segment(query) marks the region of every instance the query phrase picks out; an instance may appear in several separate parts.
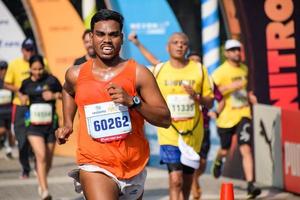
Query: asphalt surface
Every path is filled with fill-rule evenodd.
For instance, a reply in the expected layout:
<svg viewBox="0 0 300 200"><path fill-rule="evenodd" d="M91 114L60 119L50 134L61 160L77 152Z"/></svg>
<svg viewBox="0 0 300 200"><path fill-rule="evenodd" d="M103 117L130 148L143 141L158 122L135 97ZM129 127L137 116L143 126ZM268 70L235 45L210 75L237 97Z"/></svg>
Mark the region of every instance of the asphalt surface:
<svg viewBox="0 0 300 200"><path fill-rule="evenodd" d="M0 150L0 200L34 200L38 199L37 186L38 188L36 176L32 173L29 179L23 180L19 179L20 171L20 166L17 157L16 149L14 149L14 155L15 159L11 160L6 159L3 150ZM67 176L68 171L76 167L74 160L75 158L55 156L53 166L48 178L49 186L49 190L54 200L82 200L85 199L74 191L72 179ZM220 199L220 192L221 184L227 182L233 183L235 199L246 199L246 182L239 180L230 179L222 177L216 181L210 174L204 174L200 180L203 193L202 200ZM169 199L168 194L168 174L166 170L160 168L148 167L147 166L148 174L145 187L144 198L146 200L165 200ZM263 191L258 199L263 199L282 200L286 199L291 200L300 200L300 196L299 196L273 188L261 186Z"/></svg>

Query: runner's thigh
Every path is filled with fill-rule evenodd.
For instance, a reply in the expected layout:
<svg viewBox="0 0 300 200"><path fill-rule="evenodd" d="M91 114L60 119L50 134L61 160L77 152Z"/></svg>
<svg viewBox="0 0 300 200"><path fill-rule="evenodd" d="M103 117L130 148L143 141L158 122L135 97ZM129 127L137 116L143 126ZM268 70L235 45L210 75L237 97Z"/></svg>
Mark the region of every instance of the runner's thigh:
<svg viewBox="0 0 300 200"><path fill-rule="evenodd" d="M95 172L87 172L83 170L80 170L80 182L86 199L89 200L108 200L106 199L114 200L118 200L119 196L119 190L117 184L109 177L101 173Z"/></svg>

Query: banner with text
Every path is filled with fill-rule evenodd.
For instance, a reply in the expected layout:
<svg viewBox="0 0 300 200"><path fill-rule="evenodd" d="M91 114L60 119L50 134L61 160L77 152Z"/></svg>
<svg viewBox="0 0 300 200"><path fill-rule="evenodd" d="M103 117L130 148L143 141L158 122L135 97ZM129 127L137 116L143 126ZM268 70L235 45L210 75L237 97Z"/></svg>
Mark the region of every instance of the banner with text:
<svg viewBox="0 0 300 200"><path fill-rule="evenodd" d="M64 75L69 66L71 66L76 58L86 54L81 37L85 29L81 19L69 1L62 0L50 1L46 1L24 0L24 5L27 6L27 12L30 16L31 22L34 28L36 39L40 45L49 64L52 73L59 78L62 83L64 82ZM70 141L66 145L57 147L56 152L60 154L69 155L74 155L76 147L76 131L75 129ZM74 128L77 129L77 122L74 122ZM61 116L61 109L58 109L60 115Z"/></svg>
<svg viewBox="0 0 300 200"><path fill-rule="evenodd" d="M0 60L4 60L8 62L18 57L22 57L21 50L21 45L23 41L25 38L25 36L21 28L13 16L2 1L0 1L0 14L1 12L0 21Z"/></svg>
<svg viewBox="0 0 300 200"><path fill-rule="evenodd" d="M300 137L300 111L294 111L290 110L282 109L282 139L283 161L284 184L286 191L294 192L300 194Z"/></svg>
<svg viewBox="0 0 300 200"><path fill-rule="evenodd" d="M300 84L300 1L296 0L253 0L251 1L235 0L237 15L239 16L243 37L245 44L246 55L251 71L254 89L259 101L266 104L270 104L284 108L296 110L300 109L300 97L299 99Z"/></svg>
<svg viewBox="0 0 300 200"><path fill-rule="evenodd" d="M147 66L150 64L142 55L136 47L132 43L127 40L128 34L133 31L137 33L139 39L146 48L152 53L156 56L156 58L162 61L165 61L169 58L166 49L168 38L172 33L181 31L181 29L175 15L166 0L154 0L150 1L130 0L125 1L119 0L111 0L110 2L112 9L117 11L121 13L125 18L124 23L125 43L123 45L123 49L122 53L125 58L135 58L138 62Z"/></svg>

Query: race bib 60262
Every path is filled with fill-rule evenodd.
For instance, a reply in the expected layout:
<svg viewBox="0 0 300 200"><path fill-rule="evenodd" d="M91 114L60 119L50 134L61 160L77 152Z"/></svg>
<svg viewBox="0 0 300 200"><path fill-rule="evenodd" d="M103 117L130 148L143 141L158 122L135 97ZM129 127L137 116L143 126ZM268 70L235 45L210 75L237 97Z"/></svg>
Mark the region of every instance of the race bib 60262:
<svg viewBox="0 0 300 200"><path fill-rule="evenodd" d="M108 142L123 139L131 132L132 128L131 121L128 109L128 107L121 104L117 104L111 101L102 103L88 105L84 106L86 120L88 132L90 136L98 141L103 142Z"/></svg>

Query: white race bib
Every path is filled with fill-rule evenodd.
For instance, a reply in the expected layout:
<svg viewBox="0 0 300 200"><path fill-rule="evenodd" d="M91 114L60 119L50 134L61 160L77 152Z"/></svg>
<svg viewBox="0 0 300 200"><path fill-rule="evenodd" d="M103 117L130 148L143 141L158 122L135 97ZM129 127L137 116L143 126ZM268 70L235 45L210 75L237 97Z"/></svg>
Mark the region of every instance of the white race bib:
<svg viewBox="0 0 300 200"><path fill-rule="evenodd" d="M12 92L8 90L4 89L0 89L0 105L3 105L10 104L12 100Z"/></svg>
<svg viewBox="0 0 300 200"><path fill-rule="evenodd" d="M240 108L246 106L248 106L248 104L247 91L244 89L236 91L235 92L231 94L231 103L233 108Z"/></svg>
<svg viewBox="0 0 300 200"><path fill-rule="evenodd" d="M47 125L52 123L52 109L53 109L51 104L45 103L35 103L30 105L30 123L34 125Z"/></svg>
<svg viewBox="0 0 300 200"><path fill-rule="evenodd" d="M184 120L192 118L195 116L195 103L194 101L189 95L185 94L179 94L177 95L168 95L167 98L167 102L169 110L170 110L172 119L177 120Z"/></svg>
<svg viewBox="0 0 300 200"><path fill-rule="evenodd" d="M108 142L116 140L124 139L132 130L131 120L129 114L128 107L121 104L114 103L113 100L109 102L100 103L89 105L84 106L86 121L89 135L93 138L101 142Z"/></svg>

